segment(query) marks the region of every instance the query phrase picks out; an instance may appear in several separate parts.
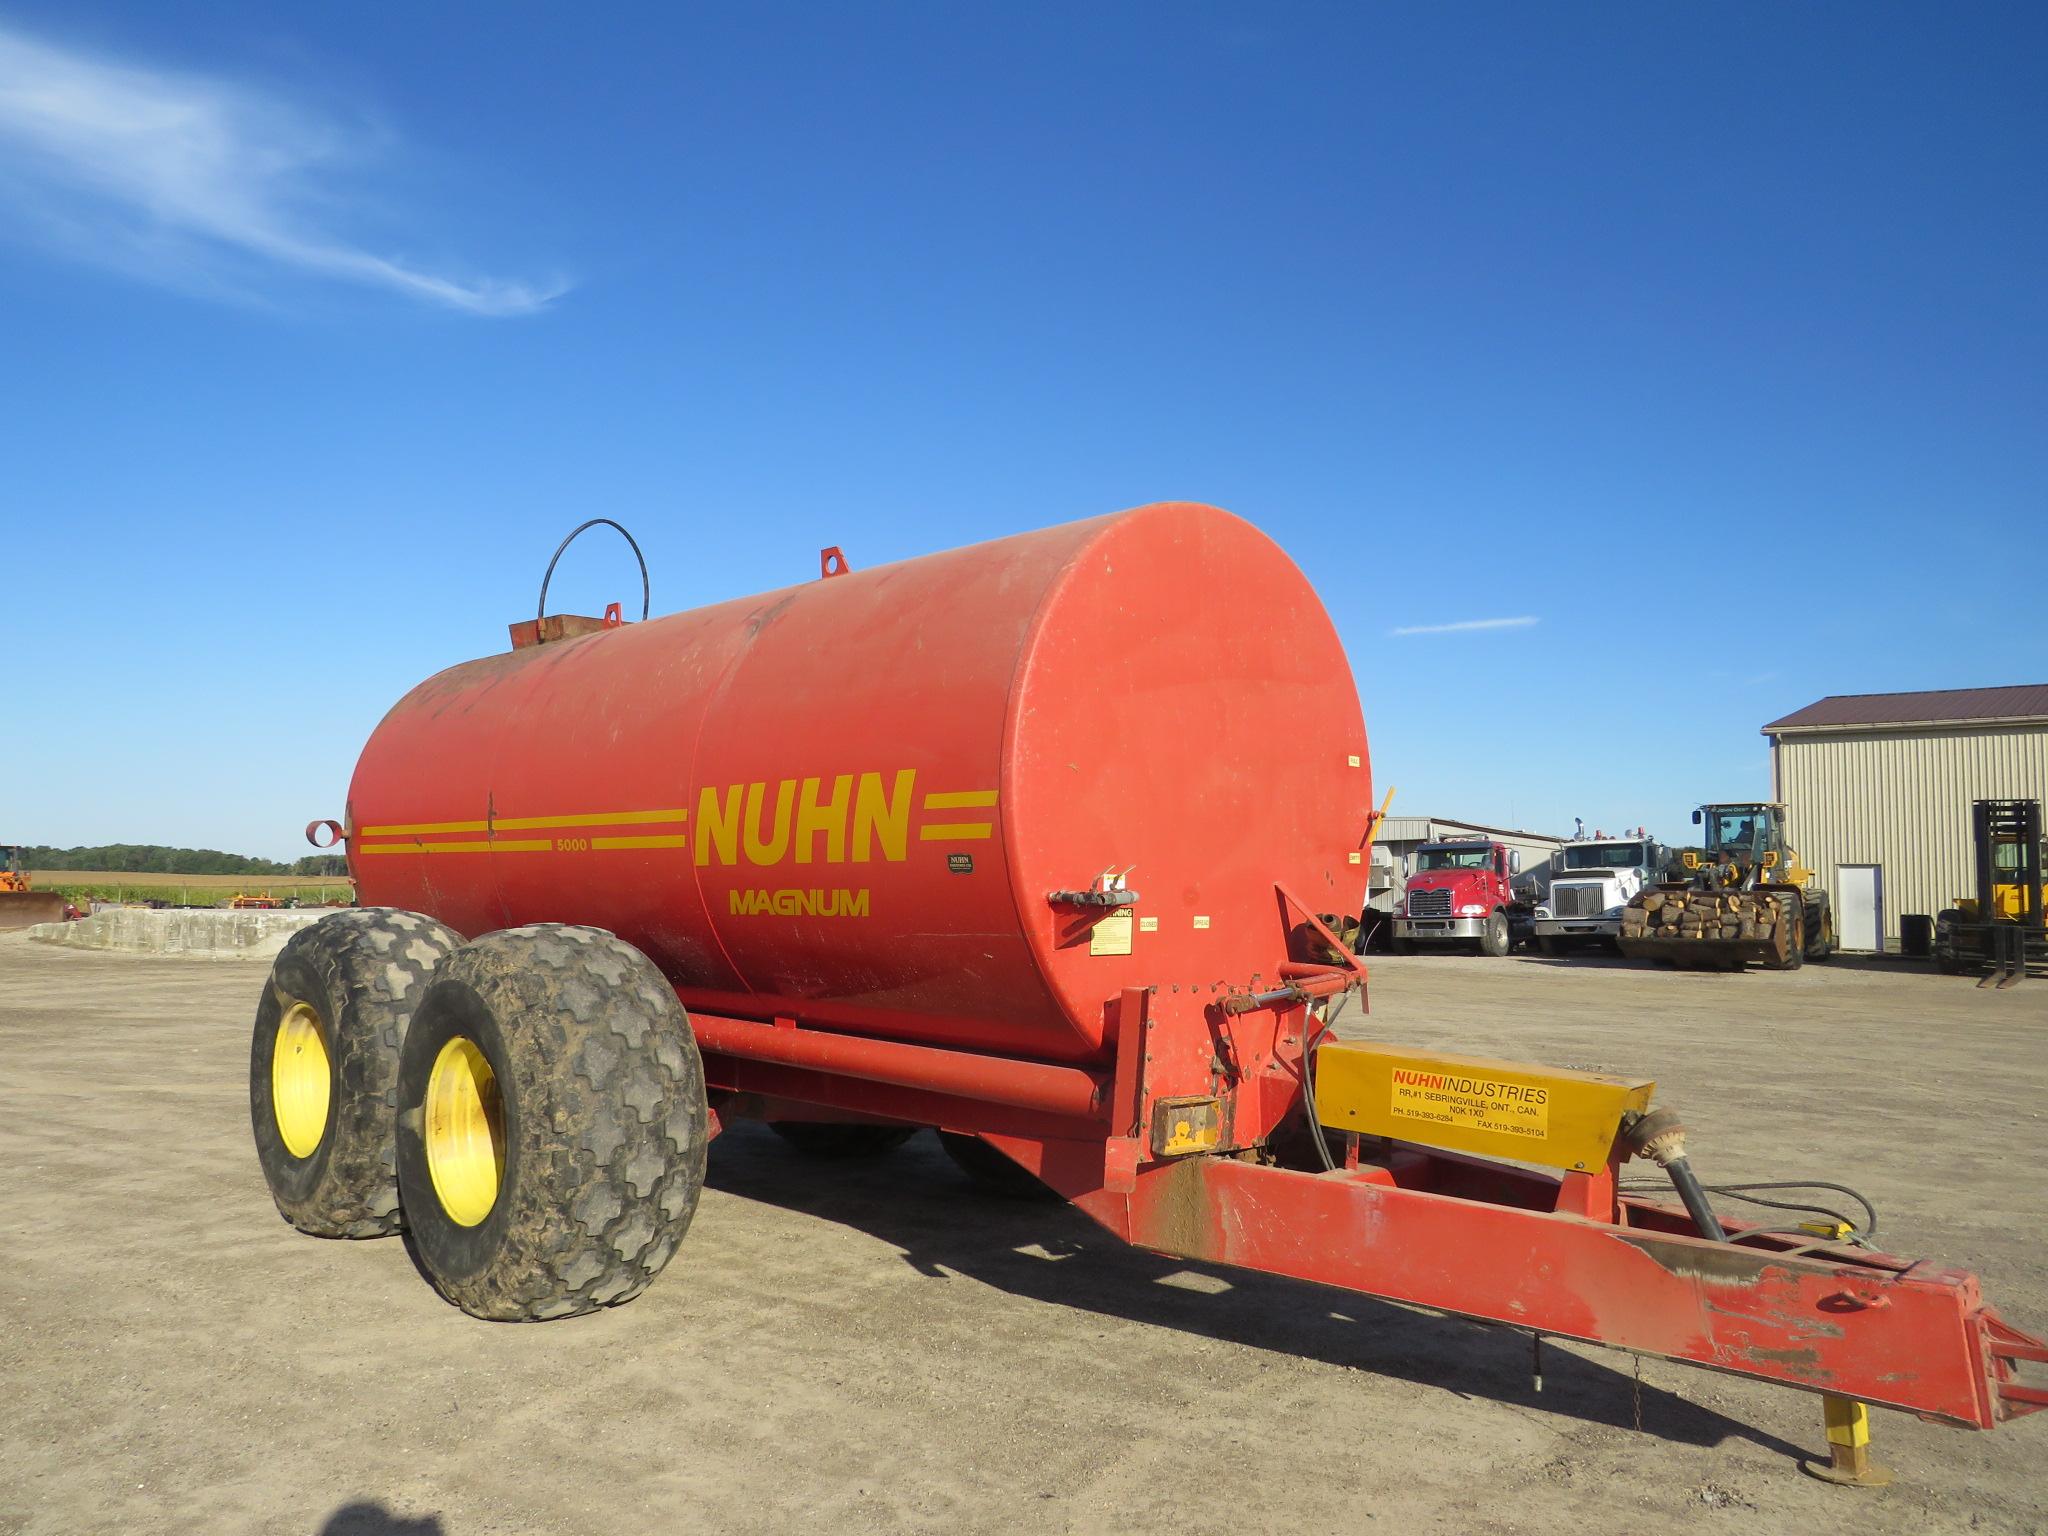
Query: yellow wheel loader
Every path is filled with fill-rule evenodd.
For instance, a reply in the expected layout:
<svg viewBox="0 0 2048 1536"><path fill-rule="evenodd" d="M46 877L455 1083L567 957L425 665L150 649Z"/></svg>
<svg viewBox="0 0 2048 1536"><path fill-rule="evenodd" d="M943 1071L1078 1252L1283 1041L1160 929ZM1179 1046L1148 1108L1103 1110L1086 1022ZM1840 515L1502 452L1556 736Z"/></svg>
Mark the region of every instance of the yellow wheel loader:
<svg viewBox="0 0 2048 1536"><path fill-rule="evenodd" d="M1704 827L1704 844L1679 850L1670 869L1673 877L1636 895L1624 910L1618 943L1624 955L1670 962L1683 968L1737 970L1749 962L1780 970L1796 969L1807 960L1826 960L1833 952L1835 937L1829 899L1784 839L1784 805L1773 803L1708 804L1694 811L1693 822Z"/></svg>
<svg viewBox="0 0 2048 1536"><path fill-rule="evenodd" d="M67 915L65 899L59 893L33 891L27 874L22 867L21 850L18 846L0 845L0 929L9 929L50 922L62 922Z"/></svg>

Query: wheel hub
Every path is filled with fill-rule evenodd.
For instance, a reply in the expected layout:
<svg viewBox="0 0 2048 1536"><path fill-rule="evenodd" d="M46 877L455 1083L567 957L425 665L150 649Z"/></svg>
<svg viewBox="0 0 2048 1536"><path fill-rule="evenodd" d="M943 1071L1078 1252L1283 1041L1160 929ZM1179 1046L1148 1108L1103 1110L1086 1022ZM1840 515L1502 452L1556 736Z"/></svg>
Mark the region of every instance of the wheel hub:
<svg viewBox="0 0 2048 1536"><path fill-rule="evenodd" d="M272 1104L279 1137L292 1157L304 1159L316 1151L325 1134L330 1105L332 1071L324 1024L317 1010L306 1002L294 1000L285 1011L276 1029L272 1062Z"/></svg>
<svg viewBox="0 0 2048 1536"><path fill-rule="evenodd" d="M503 1175L504 1157L502 1102L493 1071L480 1048L466 1037L455 1036L441 1048L429 1076L424 1108L424 1142L429 1175L442 1207L452 1221L465 1227L479 1225L494 1207Z"/></svg>

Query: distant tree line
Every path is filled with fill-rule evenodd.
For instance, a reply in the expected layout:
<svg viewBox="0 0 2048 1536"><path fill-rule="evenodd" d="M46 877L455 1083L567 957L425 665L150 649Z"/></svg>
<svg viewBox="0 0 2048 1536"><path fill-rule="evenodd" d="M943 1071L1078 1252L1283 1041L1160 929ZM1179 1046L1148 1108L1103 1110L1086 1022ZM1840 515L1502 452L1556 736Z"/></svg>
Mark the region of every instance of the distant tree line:
<svg viewBox="0 0 2048 1536"><path fill-rule="evenodd" d="M23 845L20 858L25 869L60 871L137 872L202 875L210 874L288 875L320 877L346 876L346 858L334 854L312 855L289 863L227 853L218 850L123 844L64 849Z"/></svg>

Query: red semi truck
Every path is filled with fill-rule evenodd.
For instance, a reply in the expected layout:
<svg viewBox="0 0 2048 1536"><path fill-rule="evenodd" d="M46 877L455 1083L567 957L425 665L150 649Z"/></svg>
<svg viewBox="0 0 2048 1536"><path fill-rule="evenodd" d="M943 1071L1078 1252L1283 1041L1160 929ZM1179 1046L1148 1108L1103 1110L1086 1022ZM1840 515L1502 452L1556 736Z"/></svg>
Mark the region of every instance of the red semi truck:
<svg viewBox="0 0 2048 1536"><path fill-rule="evenodd" d="M1520 870L1519 853L1498 842L1474 838L1436 841L1419 846L1394 924L1393 942L1397 954L1437 945L1472 944L1483 955L1504 956L1533 934L1534 906L1514 884Z"/></svg>
<svg viewBox="0 0 2048 1536"><path fill-rule="evenodd" d="M300 1231L339 1238L407 1231L415 1259L448 1300L482 1318L543 1321L630 1301L675 1258L695 1213L711 1140L752 1118L819 1156L880 1151L931 1127L972 1174L1036 1180L1131 1244L1706 1366L1827 1396L1832 1470L1858 1477L1865 1401L1979 1429L2048 1406L2031 1373L2048 1346L2000 1321L1970 1274L1715 1211L1651 1082L1331 1036L1336 1001L1364 1010L1366 970L1313 913L1357 910L1364 891L1372 777L1357 689L1333 625L1299 569L1255 528L1211 507L1166 503L863 571L826 550L816 581L645 622L537 616L513 627L513 648L435 674L392 707L362 750L342 820L308 829L344 843L362 905L300 931L278 955L251 1030L250 1112L259 1160L280 1213ZM1632 1157L1665 1170L1670 1198L1622 1187Z"/></svg>

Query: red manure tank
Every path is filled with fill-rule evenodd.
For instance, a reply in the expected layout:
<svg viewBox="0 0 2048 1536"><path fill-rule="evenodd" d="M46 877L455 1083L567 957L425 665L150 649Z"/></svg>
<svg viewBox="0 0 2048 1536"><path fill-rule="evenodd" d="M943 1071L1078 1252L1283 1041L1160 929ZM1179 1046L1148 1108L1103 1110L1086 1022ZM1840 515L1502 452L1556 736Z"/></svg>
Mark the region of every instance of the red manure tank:
<svg viewBox="0 0 2048 1536"><path fill-rule="evenodd" d="M339 824L361 905L298 932L277 957L251 1032L250 1112L258 1154L280 1212L304 1232L361 1238L407 1229L418 1261L449 1300L483 1318L541 1321L631 1300L674 1257L695 1212L710 1141L739 1119L762 1120L808 1155L881 1154L928 1127L978 1184L1052 1190L1126 1241L1189 1259L1282 1275L1781 1383L1828 1397L1829 1476L1871 1481L1863 1403L1983 1429L2048 1405L2048 1345L2002 1322L1967 1272L1889 1257L1843 1229L1748 1223L1716 1211L1652 1082L1333 1036L1338 1008L1364 1015L1366 969L1323 916L1361 913L1374 820L1366 729L1344 647L1306 578L1267 536L1212 506L1163 503L857 572L832 550L805 584L640 623L558 617L514 624L512 649L434 675L394 706L363 749ZM1622 1186L1623 1165L1639 1157L1665 1170L1676 1201Z"/></svg>
<svg viewBox="0 0 2048 1536"><path fill-rule="evenodd" d="M350 858L362 902L432 913L465 934L572 916L628 940L663 969L690 1008L1057 1062L1097 1063L1110 1051L1116 998L1125 986L1242 987L1274 974L1277 881L1328 913L1359 911L1371 780L1361 708L1341 643L1313 590L1284 552L1244 521L1210 507L1165 503L880 567L459 665L421 684L390 712L366 745L349 791ZM1090 892L1107 873L1141 898L1111 913L1115 943L1099 933L1103 910L1049 898Z"/></svg>

